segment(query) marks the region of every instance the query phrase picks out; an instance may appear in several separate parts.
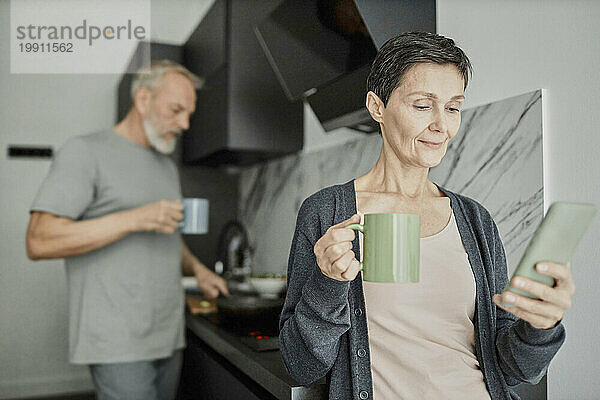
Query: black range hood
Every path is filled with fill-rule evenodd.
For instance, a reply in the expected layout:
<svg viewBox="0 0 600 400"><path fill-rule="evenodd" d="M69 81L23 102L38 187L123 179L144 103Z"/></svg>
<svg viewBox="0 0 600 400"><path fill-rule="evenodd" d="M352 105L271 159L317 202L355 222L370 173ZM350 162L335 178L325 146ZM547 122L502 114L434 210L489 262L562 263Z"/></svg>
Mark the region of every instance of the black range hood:
<svg viewBox="0 0 600 400"><path fill-rule="evenodd" d="M289 100L306 99L327 132L340 127L348 127L364 132L376 132L379 126L372 119L365 108L366 82L370 67L378 48L388 39L398 33L417 30L435 32L435 0L285 0L254 29L258 39Z"/></svg>
<svg viewBox="0 0 600 400"><path fill-rule="evenodd" d="M205 78L205 85L197 94L197 108L190 121L190 129L183 137L183 162L188 165L220 166L225 165L247 166L302 150L303 140L303 103L288 101L253 32L253 27L280 4L280 0L215 0L211 8L183 46L183 62L191 71Z"/></svg>

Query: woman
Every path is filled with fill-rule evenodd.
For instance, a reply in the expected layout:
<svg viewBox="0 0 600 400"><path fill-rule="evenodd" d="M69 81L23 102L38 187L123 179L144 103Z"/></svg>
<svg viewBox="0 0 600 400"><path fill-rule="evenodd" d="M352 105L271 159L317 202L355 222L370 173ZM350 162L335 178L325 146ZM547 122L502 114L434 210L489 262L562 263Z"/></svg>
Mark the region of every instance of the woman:
<svg viewBox="0 0 600 400"><path fill-rule="evenodd" d="M524 289L541 298L534 300L502 292L507 282L505 253L495 224L487 210L474 200L439 187L428 179L428 169L439 164L451 139L456 135L460 124L460 111L471 68L469 60L453 40L431 33L406 33L391 39L380 49L368 76L366 106L372 117L380 124L383 143L380 158L370 171L353 181L324 189L306 199L299 212L289 260L287 296L280 323L280 350L290 374L304 386L326 376L329 384L329 398L336 399L504 399L519 398L509 387L522 382L538 383L564 340L565 330L560 321L565 310L569 308L574 286L568 266L549 263L537 264L538 271L556 278L556 287L550 288L526 279L520 279ZM359 270L360 243L353 230L345 227L360 221L360 213L394 212L420 214L421 223L421 279L419 283L399 285L363 282ZM513 305L509 309L501 305L502 300Z"/></svg>

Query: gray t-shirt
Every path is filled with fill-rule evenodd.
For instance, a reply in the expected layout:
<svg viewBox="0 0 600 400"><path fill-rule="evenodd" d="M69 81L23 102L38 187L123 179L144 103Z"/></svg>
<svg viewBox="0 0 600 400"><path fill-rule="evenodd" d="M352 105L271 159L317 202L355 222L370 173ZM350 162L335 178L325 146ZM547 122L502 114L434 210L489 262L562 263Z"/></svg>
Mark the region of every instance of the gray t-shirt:
<svg viewBox="0 0 600 400"><path fill-rule="evenodd" d="M69 358L72 363L84 364L135 361L168 357L173 350L184 347L183 294L180 281L181 273L182 241L179 233L169 234L150 232L135 232L99 249L65 259L69 294ZM58 152L30 210L44 211L77 221L100 217L112 213L134 208L160 200L174 200L182 198L176 166L170 158L152 149L141 146L119 135L112 130L99 132L70 138Z"/></svg>

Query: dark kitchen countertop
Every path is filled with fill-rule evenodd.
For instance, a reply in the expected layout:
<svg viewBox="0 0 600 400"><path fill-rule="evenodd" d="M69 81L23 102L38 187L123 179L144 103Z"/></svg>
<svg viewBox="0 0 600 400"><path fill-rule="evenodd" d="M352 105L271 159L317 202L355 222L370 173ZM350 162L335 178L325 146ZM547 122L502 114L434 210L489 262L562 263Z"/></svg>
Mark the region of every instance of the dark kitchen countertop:
<svg viewBox="0 0 600 400"><path fill-rule="evenodd" d="M222 356L251 379L279 399L300 400L327 399L325 379L324 378L309 387L304 387L295 382L286 371L279 351L272 351L256 352L242 343L240 337L210 322L206 317L192 314L186 310L186 325L193 333L215 351Z"/></svg>

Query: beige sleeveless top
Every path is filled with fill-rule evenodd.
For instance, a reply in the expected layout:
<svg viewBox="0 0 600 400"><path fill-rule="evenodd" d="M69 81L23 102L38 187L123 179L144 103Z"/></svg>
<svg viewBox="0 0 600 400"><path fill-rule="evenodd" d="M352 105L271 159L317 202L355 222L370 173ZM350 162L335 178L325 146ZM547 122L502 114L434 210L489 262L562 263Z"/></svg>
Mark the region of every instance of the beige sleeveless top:
<svg viewBox="0 0 600 400"><path fill-rule="evenodd" d="M474 334L475 282L466 251L462 243L453 213L449 222L442 231L432 236L420 239L420 279L419 283L397 284L363 282L366 305L374 396L374 400L425 399L490 399L474 350ZM359 237L362 257L362 233Z"/></svg>

